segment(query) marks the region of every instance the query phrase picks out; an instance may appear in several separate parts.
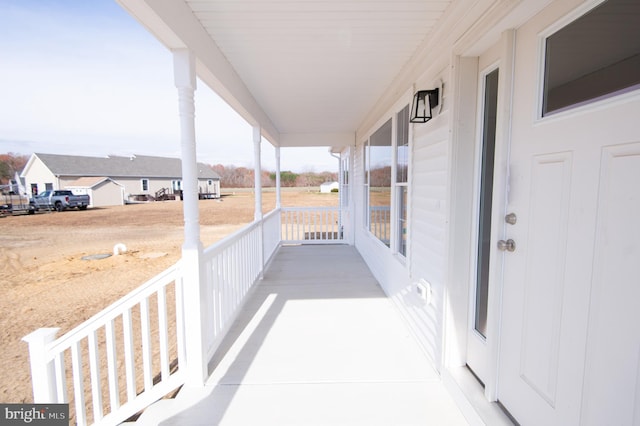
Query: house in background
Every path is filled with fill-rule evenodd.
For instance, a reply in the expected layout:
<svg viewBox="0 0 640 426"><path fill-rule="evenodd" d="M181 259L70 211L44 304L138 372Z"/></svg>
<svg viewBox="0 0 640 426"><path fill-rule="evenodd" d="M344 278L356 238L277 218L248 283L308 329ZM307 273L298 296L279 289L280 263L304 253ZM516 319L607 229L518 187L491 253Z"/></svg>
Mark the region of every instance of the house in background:
<svg viewBox="0 0 640 426"><path fill-rule="evenodd" d="M91 194L92 206L121 205L130 201L153 199L161 199L167 195L179 197L182 192L182 172L180 159L150 156L135 156L125 157L119 156L97 157L33 153L21 174L26 189L33 195L46 190L57 189L71 189L76 193ZM201 198L220 198L220 176L205 164L198 163L197 169L198 192Z"/></svg>
<svg viewBox="0 0 640 426"><path fill-rule="evenodd" d="M55 339L55 331L42 330L31 336L35 402L67 402L66 376L73 367L76 409L104 423L121 421L184 384L177 400L160 402L168 415L201 413L199 424L208 424L207 415L242 398L243 389L212 395L209 404L193 405L209 379L208 365L241 308L272 259L286 250L288 261L279 264L291 287L312 272L296 270L296 248L281 245L313 236L315 244L351 244L405 320L426 355L423 368L433 368L472 424L569 425L640 425L640 190L640 2L625 0L339 0L284 2L277 0L117 0L122 6L172 52L179 103L184 186L185 241L179 266L172 268L119 305L69 334ZM341 158L339 229L329 227L337 221L326 213L280 206L263 215L258 189L254 223L206 250L200 244L194 104L197 76L253 126L254 160L259 171L261 137L273 144L278 160L281 147L329 146ZM136 388L132 373L119 373L114 338L100 346L97 334L113 336L115 317L130 329L132 308L145 312L143 362L138 362L130 348L125 364L145 372L145 384ZM165 286L176 287L177 371L170 370L167 349L156 359L151 348L168 348L166 332L155 347L149 343L149 305L157 299L166 305ZM94 349L83 371L80 347L85 344L108 352L109 413L105 415L98 371L98 349ZM253 387L247 393L258 396L237 411L253 412L265 400L269 408L289 410L286 397L270 405L272 396ZM263 290L265 299L256 316L243 323L267 330L277 316ZM355 418L404 399L396 393L382 388L379 402L351 415ZM295 301L317 299L317 286L298 286ZM284 330L273 358L285 353L294 330ZM343 358L333 366L342 370L354 357L335 346ZM312 398L315 413L324 410L326 399ZM389 357L379 365L401 365L401 359ZM405 424L438 424L426 417ZM259 343L241 350L254 354L262 349ZM359 332L374 335L378 329L364 325ZM316 320L328 323L333 312L327 311ZM82 386L84 377L92 377L92 391ZM175 324L162 314L162 329ZM355 317L358 297L349 300ZM295 385L293 380L282 384L282 390ZM151 368L155 362L163 364L162 371ZM342 275L359 275L355 268Z"/></svg>

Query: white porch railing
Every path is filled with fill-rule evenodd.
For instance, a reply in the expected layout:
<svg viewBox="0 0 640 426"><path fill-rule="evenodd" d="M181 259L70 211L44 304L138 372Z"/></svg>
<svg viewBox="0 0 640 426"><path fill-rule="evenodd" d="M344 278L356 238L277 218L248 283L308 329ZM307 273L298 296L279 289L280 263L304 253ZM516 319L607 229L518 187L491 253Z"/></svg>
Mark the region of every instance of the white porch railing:
<svg viewBox="0 0 640 426"><path fill-rule="evenodd" d="M115 426L183 384L184 340L184 329L182 307L182 284L179 266L174 265L60 338L53 340L58 329L41 329L23 338L29 343L35 403L70 403L70 417L79 425L96 423ZM68 390L67 382L72 383L72 391Z"/></svg>
<svg viewBox="0 0 640 426"><path fill-rule="evenodd" d="M265 263L275 252L279 245L279 241L270 237L279 229L278 211L274 210L264 217L263 221L257 221L229 236L205 250L203 258L207 284L207 299L210 306L207 310L206 327L208 342L206 342L207 354L210 359L233 322L239 310L256 281L261 277Z"/></svg>
<svg viewBox="0 0 640 426"><path fill-rule="evenodd" d="M343 240L343 234L340 211L339 207L286 207L282 209L282 233L281 238L283 243L314 244L330 244L341 243Z"/></svg>
<svg viewBox="0 0 640 426"><path fill-rule="evenodd" d="M185 383L186 374L185 331L183 275L179 263L150 280L139 288L63 336L54 339L58 329L39 329L24 338L29 345L35 403L69 403L71 415L78 425L96 424L105 425L119 424ZM337 243L342 241L339 208L314 207L277 209L206 249L202 253L201 258L206 286L205 332L207 360L211 358L267 264L282 242L317 243Z"/></svg>

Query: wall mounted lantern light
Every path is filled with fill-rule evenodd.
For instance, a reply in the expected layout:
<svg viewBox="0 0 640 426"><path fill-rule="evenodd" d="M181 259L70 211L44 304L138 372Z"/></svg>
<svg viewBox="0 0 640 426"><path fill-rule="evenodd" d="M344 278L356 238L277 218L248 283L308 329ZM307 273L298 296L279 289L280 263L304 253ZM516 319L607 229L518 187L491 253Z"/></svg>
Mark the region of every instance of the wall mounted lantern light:
<svg viewBox="0 0 640 426"><path fill-rule="evenodd" d="M429 90L422 90L415 93L412 105L410 120L411 123L424 123L428 121L432 118L432 108L436 107L439 103L439 88Z"/></svg>

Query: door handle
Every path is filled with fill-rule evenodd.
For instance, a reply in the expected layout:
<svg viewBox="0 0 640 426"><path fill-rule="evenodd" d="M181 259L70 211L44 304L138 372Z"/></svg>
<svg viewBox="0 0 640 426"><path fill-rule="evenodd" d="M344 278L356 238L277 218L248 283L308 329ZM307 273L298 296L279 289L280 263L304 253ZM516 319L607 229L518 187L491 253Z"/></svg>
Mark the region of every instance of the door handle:
<svg viewBox="0 0 640 426"><path fill-rule="evenodd" d="M498 249L501 251L507 251L511 252L515 251L516 247L515 241L512 239L507 239L506 241L504 240L499 240L497 244Z"/></svg>

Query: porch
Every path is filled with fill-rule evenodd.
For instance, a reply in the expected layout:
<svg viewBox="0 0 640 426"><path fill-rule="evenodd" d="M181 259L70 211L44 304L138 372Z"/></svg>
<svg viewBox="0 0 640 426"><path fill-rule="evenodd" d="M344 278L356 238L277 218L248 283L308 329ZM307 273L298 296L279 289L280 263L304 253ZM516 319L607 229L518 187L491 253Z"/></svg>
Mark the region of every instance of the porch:
<svg viewBox="0 0 640 426"><path fill-rule="evenodd" d="M204 387L185 387L174 400L163 400L150 407L136 423L143 425L278 424L318 424L415 425L420 424L461 425L467 423L391 302L386 296L353 245L324 245L281 246L264 273L264 279L257 284L209 364L210 375Z"/></svg>

